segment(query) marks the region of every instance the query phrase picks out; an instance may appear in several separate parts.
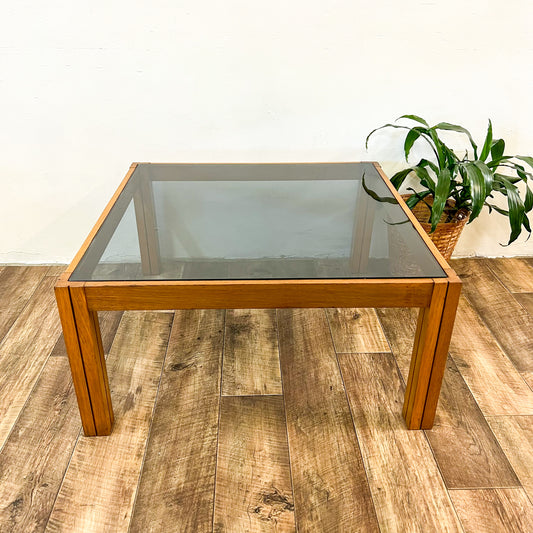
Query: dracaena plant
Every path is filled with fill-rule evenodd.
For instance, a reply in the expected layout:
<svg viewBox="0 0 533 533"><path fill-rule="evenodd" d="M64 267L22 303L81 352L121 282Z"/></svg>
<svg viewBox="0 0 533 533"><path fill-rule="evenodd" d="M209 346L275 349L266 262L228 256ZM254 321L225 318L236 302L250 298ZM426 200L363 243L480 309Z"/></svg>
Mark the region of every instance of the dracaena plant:
<svg viewBox="0 0 533 533"><path fill-rule="evenodd" d="M421 187L419 190L408 188L413 193L406 203L412 208L421 201L427 204L431 214L430 220L433 232L445 211L448 220L453 220L457 213L470 212L469 223L476 219L484 206L508 218L510 229L509 244L516 240L523 228L531 235L531 230L528 214L533 209L533 194L529 186L533 178L533 157L505 155L505 140L493 138L492 124L489 119L488 129L480 151L470 132L461 126L443 122L430 126L427 121L417 115L403 115L399 119L409 119L411 126L399 124L387 124L372 131L366 139L367 149L369 139L375 132L384 128L395 128L407 131L403 146L406 162L415 143L424 142L431 148L432 157L420 159L418 163L396 173L390 180L398 190L408 175L415 175ZM460 155L445 144L438 133L444 130L457 132L466 136L469 146L460 151ZM506 197L507 209L502 208L494 203L498 196ZM432 196L433 202L427 201Z"/></svg>

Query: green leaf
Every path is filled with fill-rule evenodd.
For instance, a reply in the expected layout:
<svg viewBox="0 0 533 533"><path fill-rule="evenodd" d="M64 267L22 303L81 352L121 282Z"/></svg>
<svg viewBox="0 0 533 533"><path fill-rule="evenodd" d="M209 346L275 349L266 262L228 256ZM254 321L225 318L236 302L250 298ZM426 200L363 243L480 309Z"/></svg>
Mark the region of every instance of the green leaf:
<svg viewBox="0 0 533 533"><path fill-rule="evenodd" d="M528 236L528 240L531 235L531 228L527 214L526 216L525 214L522 222L524 227L529 234Z"/></svg>
<svg viewBox="0 0 533 533"><path fill-rule="evenodd" d="M497 168L502 165L507 163L513 157L509 156L501 156L500 158L491 160L490 162L487 162L487 166L489 166L489 168Z"/></svg>
<svg viewBox="0 0 533 533"><path fill-rule="evenodd" d="M459 159L456 154L443 143L442 144L442 149L446 159L447 165L449 167L455 165L458 161L459 163Z"/></svg>
<svg viewBox="0 0 533 533"><path fill-rule="evenodd" d="M533 168L533 157L527 156L515 156L515 158L521 160L525 162L531 167Z"/></svg>
<svg viewBox="0 0 533 533"><path fill-rule="evenodd" d="M438 135L434 129L430 129L429 134L434 145L434 149L435 149L439 167L441 169L445 168L446 158L444 152L442 148L443 142L439 139Z"/></svg>
<svg viewBox="0 0 533 533"><path fill-rule="evenodd" d="M463 167L466 172L467 184L469 188L472 201L472 210L469 223L473 221L480 213L486 199L485 188L485 180L479 168L474 163L466 163Z"/></svg>
<svg viewBox="0 0 533 533"><path fill-rule="evenodd" d="M510 161L506 161L508 162L503 163L499 166L511 169L516 172L519 178L512 176L507 176L508 180L514 179L518 181L521 180L527 183L529 178L533 179L533 173L526 171L526 169L523 165ZM514 184L517 181L513 181Z"/></svg>
<svg viewBox="0 0 533 533"><path fill-rule="evenodd" d="M480 161L485 161L487 158L491 149L492 143L492 124L490 120L489 118L489 121L488 128L485 140L480 157Z"/></svg>
<svg viewBox="0 0 533 533"><path fill-rule="evenodd" d="M533 179L533 174L530 172L526 171L526 170L524 166L517 163L512 162L508 162L508 163L501 165L506 167L511 168L517 172L517 173L524 182L527 182L528 177Z"/></svg>
<svg viewBox="0 0 533 533"><path fill-rule="evenodd" d="M362 186L369 196L375 200L379 202L389 203L398 205L398 201L393 197L381 197L374 191L368 188L365 182L365 177L363 173L362 180Z"/></svg>
<svg viewBox="0 0 533 533"><path fill-rule="evenodd" d="M449 194L451 179L451 175L449 169L444 169L439 172L436 187L431 215L431 232L435 231L437 225L442 215Z"/></svg>
<svg viewBox="0 0 533 533"><path fill-rule="evenodd" d="M408 133L405 140L404 145L405 160L408 161L408 159L409 153L412 147L416 140L420 137L421 133L414 128L413 127Z"/></svg>
<svg viewBox="0 0 533 533"><path fill-rule="evenodd" d="M399 120L403 118L407 118L420 123L424 125L429 128L429 124L422 118L416 115L408 114L407 115L403 115L396 120Z"/></svg>
<svg viewBox="0 0 533 533"><path fill-rule="evenodd" d="M408 134L409 135L413 131L419 132L418 133L420 138L422 138L427 141L427 142L431 148L437 158L438 158L438 154L434 145L434 141L432 144L432 138L430 134L431 133L429 129L421 127L422 126L416 126L412 128L411 128ZM409 149L410 151L410 146Z"/></svg>
<svg viewBox="0 0 533 533"><path fill-rule="evenodd" d="M526 194L524 203L525 213L527 213L531 211L533 207L533 194L529 187L529 186L526 185Z"/></svg>
<svg viewBox="0 0 533 533"><path fill-rule="evenodd" d="M527 183L527 174L523 168L523 167L521 168L516 168L516 171L521 180Z"/></svg>
<svg viewBox="0 0 533 533"><path fill-rule="evenodd" d="M481 161L475 161L473 164L479 169L484 179L485 183L485 196L489 195L493 188L493 173L489 167L485 163Z"/></svg>
<svg viewBox="0 0 533 533"><path fill-rule="evenodd" d="M399 189L405 180L407 176L411 173L412 169L413 168L408 168L398 172L392 176L391 181L391 182L397 190Z"/></svg>
<svg viewBox="0 0 533 533"><path fill-rule="evenodd" d="M509 240L507 244L509 245L517 239L521 232L524 216L525 218L525 207L519 195L517 187L505 178L501 178L501 183L505 188L507 193L509 216L509 221L511 228L511 232Z"/></svg>
<svg viewBox="0 0 533 533"><path fill-rule="evenodd" d="M469 139L472 147L474 151L474 159L478 159L477 152L477 146L474 141L469 131L461 126L456 125L445 122L442 122L430 128L433 130L446 130L453 131L465 134Z"/></svg>
<svg viewBox="0 0 533 533"><path fill-rule="evenodd" d="M382 129L389 127L391 127L399 129L409 129L408 127L404 126L400 126L392 124L386 124L373 130L369 133L366 139L365 144L365 148L368 149L368 142L371 136L376 132Z"/></svg>
<svg viewBox="0 0 533 533"><path fill-rule="evenodd" d="M407 224L411 221L408 219L407 219L399 222L389 222L386 220L384 220L385 223L390 226L395 226Z"/></svg>
<svg viewBox="0 0 533 533"><path fill-rule="evenodd" d="M413 129L407 126L392 124L389 123L382 126L371 131L367 137L365 142L365 146L367 150L368 148L368 142L370 137L376 132L382 129L390 127L392 128L399 129L409 130Z"/></svg>
<svg viewBox="0 0 533 533"><path fill-rule="evenodd" d="M389 127L397 129L402 129L411 131L413 129L419 131L421 135L420 136L426 140L435 154L438 159L438 155L434 145L432 144L432 140L430 136L430 130L425 129L420 127L410 128L407 126L392 124L386 124L382 126L371 131L367 137L365 141L365 148L368 149L368 143L371 136L376 132L382 129Z"/></svg>
<svg viewBox="0 0 533 533"><path fill-rule="evenodd" d="M420 181L421 185L429 189L433 195L435 192L436 184L429 174L427 170L423 167L412 167Z"/></svg>
<svg viewBox="0 0 533 533"><path fill-rule="evenodd" d="M489 210L492 209L503 215L508 216L509 214L509 212L495 205L487 204L489 208Z"/></svg>
<svg viewBox="0 0 533 533"><path fill-rule="evenodd" d="M422 167L424 167L429 166L435 173L436 175L438 172L438 166L434 163L426 159L421 159L417 166Z"/></svg>
<svg viewBox="0 0 533 533"><path fill-rule="evenodd" d="M505 147L505 143L503 139L499 139L492 142L491 151L491 157L493 161L495 161L501 159L504 153Z"/></svg>
<svg viewBox="0 0 533 533"><path fill-rule="evenodd" d="M498 173L494 173L494 178L498 178L499 181L501 181L501 178L505 179L509 181L514 184L520 182L521 180L521 178L511 177L513 176L508 176ZM496 184L496 181L493 185L494 188Z"/></svg>
<svg viewBox="0 0 533 533"><path fill-rule="evenodd" d="M417 192L413 190L413 195L409 197L406 201L406 203L411 210L418 202L419 202L424 198L429 195L431 195L431 191L429 191Z"/></svg>

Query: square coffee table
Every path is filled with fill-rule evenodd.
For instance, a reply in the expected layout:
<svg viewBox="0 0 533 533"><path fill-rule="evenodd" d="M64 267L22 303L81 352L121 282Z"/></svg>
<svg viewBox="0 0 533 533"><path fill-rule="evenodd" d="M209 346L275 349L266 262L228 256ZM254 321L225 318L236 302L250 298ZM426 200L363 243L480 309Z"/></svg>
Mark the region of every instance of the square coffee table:
<svg viewBox="0 0 533 533"><path fill-rule="evenodd" d="M133 164L77 255L58 282L55 291L85 436L110 434L113 423L113 413L97 311L112 310L353 307L416 307L420 309L403 410L408 429L432 428L461 286L459 278L439 254L377 163L153 164Z"/></svg>

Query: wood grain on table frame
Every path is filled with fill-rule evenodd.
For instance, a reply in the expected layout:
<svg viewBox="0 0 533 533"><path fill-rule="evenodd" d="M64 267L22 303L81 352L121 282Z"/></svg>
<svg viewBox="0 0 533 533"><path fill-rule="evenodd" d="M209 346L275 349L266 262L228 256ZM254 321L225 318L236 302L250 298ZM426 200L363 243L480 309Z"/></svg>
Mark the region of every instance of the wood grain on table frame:
<svg viewBox="0 0 533 533"><path fill-rule="evenodd" d="M427 278L406 280L402 279L349 279L327 280L235 280L92 282L85 283L84 288L90 310L129 310L219 308L289 308L352 307L363 304L370 307L425 307L429 305L436 280Z"/></svg>
<svg viewBox="0 0 533 533"><path fill-rule="evenodd" d="M408 428L413 429L428 429L433 426L435 413L440 392L442 379L444 374L450 338L452 333L461 286L459 279L453 273L448 280L440 278L434 279L434 287L430 306L420 310L418 318L413 351L406 387L403 412Z"/></svg>

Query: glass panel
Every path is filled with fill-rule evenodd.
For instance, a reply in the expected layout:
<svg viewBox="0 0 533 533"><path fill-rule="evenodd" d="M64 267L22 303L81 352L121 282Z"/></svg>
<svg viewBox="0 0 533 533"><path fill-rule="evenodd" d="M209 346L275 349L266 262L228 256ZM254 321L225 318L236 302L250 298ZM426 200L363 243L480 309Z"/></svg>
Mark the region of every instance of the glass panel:
<svg viewBox="0 0 533 533"><path fill-rule="evenodd" d="M263 279L445 277L444 273L373 165L369 163L332 163L328 164L145 164L139 165L70 279L74 281L109 280Z"/></svg>

